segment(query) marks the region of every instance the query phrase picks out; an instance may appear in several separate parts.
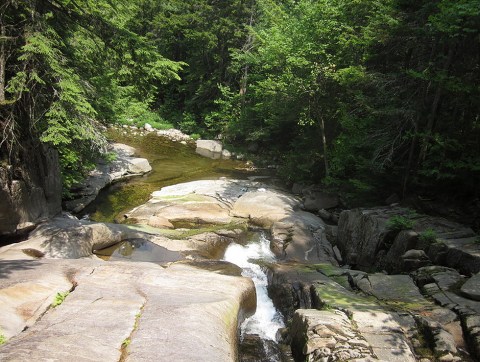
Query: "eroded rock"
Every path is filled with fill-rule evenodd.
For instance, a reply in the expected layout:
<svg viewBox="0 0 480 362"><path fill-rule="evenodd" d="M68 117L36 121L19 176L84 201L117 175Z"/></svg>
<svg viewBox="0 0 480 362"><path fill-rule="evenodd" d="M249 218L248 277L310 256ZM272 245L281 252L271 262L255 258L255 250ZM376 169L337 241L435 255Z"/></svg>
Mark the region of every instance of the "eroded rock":
<svg viewBox="0 0 480 362"><path fill-rule="evenodd" d="M110 145L111 151L116 154L116 159L108 163L103 161L99 163L95 169L91 171L87 179L83 182L73 187L71 191L71 199L64 202L64 208L69 211L76 213L80 212L96 198L101 189L112 183L129 177L142 175L151 171L152 169L147 159L132 157L135 151L132 147L117 143Z"/></svg>

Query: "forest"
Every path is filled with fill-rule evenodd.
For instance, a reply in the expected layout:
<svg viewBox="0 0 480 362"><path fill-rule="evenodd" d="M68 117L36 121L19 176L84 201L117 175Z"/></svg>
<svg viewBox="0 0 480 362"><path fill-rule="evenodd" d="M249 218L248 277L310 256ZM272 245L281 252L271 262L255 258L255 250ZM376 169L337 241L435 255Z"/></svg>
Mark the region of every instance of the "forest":
<svg viewBox="0 0 480 362"><path fill-rule="evenodd" d="M480 187L480 0L127 0L3 0L0 6L0 166L10 178L19 177L18 166L35 150L46 145L59 151L64 190L83 178L99 155L105 152L104 126L117 123L141 125L148 123L158 128L175 127L195 137L210 138L219 137L233 148L254 148L262 158L279 165L278 173L287 182L313 182L343 193L346 199L384 197L396 192L401 199L412 194L464 200L479 200Z"/></svg>

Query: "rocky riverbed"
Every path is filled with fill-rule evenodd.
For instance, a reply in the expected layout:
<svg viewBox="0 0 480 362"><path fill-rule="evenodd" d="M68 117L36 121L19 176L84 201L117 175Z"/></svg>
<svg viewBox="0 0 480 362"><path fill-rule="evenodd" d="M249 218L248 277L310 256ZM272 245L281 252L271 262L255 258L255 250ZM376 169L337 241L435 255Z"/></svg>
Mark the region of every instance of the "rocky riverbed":
<svg viewBox="0 0 480 362"><path fill-rule="evenodd" d="M152 193L149 201L125 213L121 225L80 220L67 214L44 222L31 232L27 240L0 248L0 298L3 308L0 317L1 333L6 342L0 349L0 360L75 360L133 361L144 360L171 361L253 361L255 357L238 354L238 325L255 310L255 290L251 279L241 276L240 268L222 260L226 248L233 243L244 244L251 227L266 230L277 261L261 263L269 278L269 293L289 328L277 332L278 342L290 348L296 361L476 361L480 354L479 239L470 229L443 219L417 215L398 207L346 210L337 217L280 188L257 181L224 178L181 183L164 187ZM409 230L392 229L391 221L395 217L413 218ZM147 261L134 258L135 251L141 244L156 250ZM293 360L283 347L271 349L274 360ZM121 257L108 259L107 248L117 245Z"/></svg>

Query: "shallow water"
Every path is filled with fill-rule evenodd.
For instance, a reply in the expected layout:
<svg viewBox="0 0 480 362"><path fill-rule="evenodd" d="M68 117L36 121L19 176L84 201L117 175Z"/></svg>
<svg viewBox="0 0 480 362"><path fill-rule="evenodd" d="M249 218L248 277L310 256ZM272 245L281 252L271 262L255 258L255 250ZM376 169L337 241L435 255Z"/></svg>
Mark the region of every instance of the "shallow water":
<svg viewBox="0 0 480 362"><path fill-rule="evenodd" d="M110 186L101 191L96 200L83 211L80 216L88 215L89 219L100 222L121 222L125 213L149 200L151 193L165 186L201 179L217 179L222 176L243 179L254 174L248 171L245 162L230 160L213 160L196 154L194 145L184 145L179 142L174 142L164 137L157 136L154 132L143 136L135 136L131 134L125 134L112 128L109 132L109 138L117 142L127 144L136 148L136 156L148 159L152 167L152 171L147 175L130 179Z"/></svg>

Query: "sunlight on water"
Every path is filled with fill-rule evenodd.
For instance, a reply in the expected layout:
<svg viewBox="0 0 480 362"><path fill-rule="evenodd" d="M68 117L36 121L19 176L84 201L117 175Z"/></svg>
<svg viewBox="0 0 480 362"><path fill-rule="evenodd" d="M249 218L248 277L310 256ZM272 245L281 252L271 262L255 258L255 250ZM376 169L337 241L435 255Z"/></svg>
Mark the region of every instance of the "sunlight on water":
<svg viewBox="0 0 480 362"><path fill-rule="evenodd" d="M264 261L273 262L275 258L269 247L270 241L262 234L258 242L253 242L245 246L237 244L231 244L227 249L225 253L224 260L228 261L239 266L243 269L242 275L251 278L255 284L257 296L257 309L255 314L251 317L245 320L241 327L242 334L258 334L261 338L275 341L277 329L285 327L281 315L276 310L271 299L268 296L267 289L268 285L267 276L260 266L254 263L256 261Z"/></svg>

